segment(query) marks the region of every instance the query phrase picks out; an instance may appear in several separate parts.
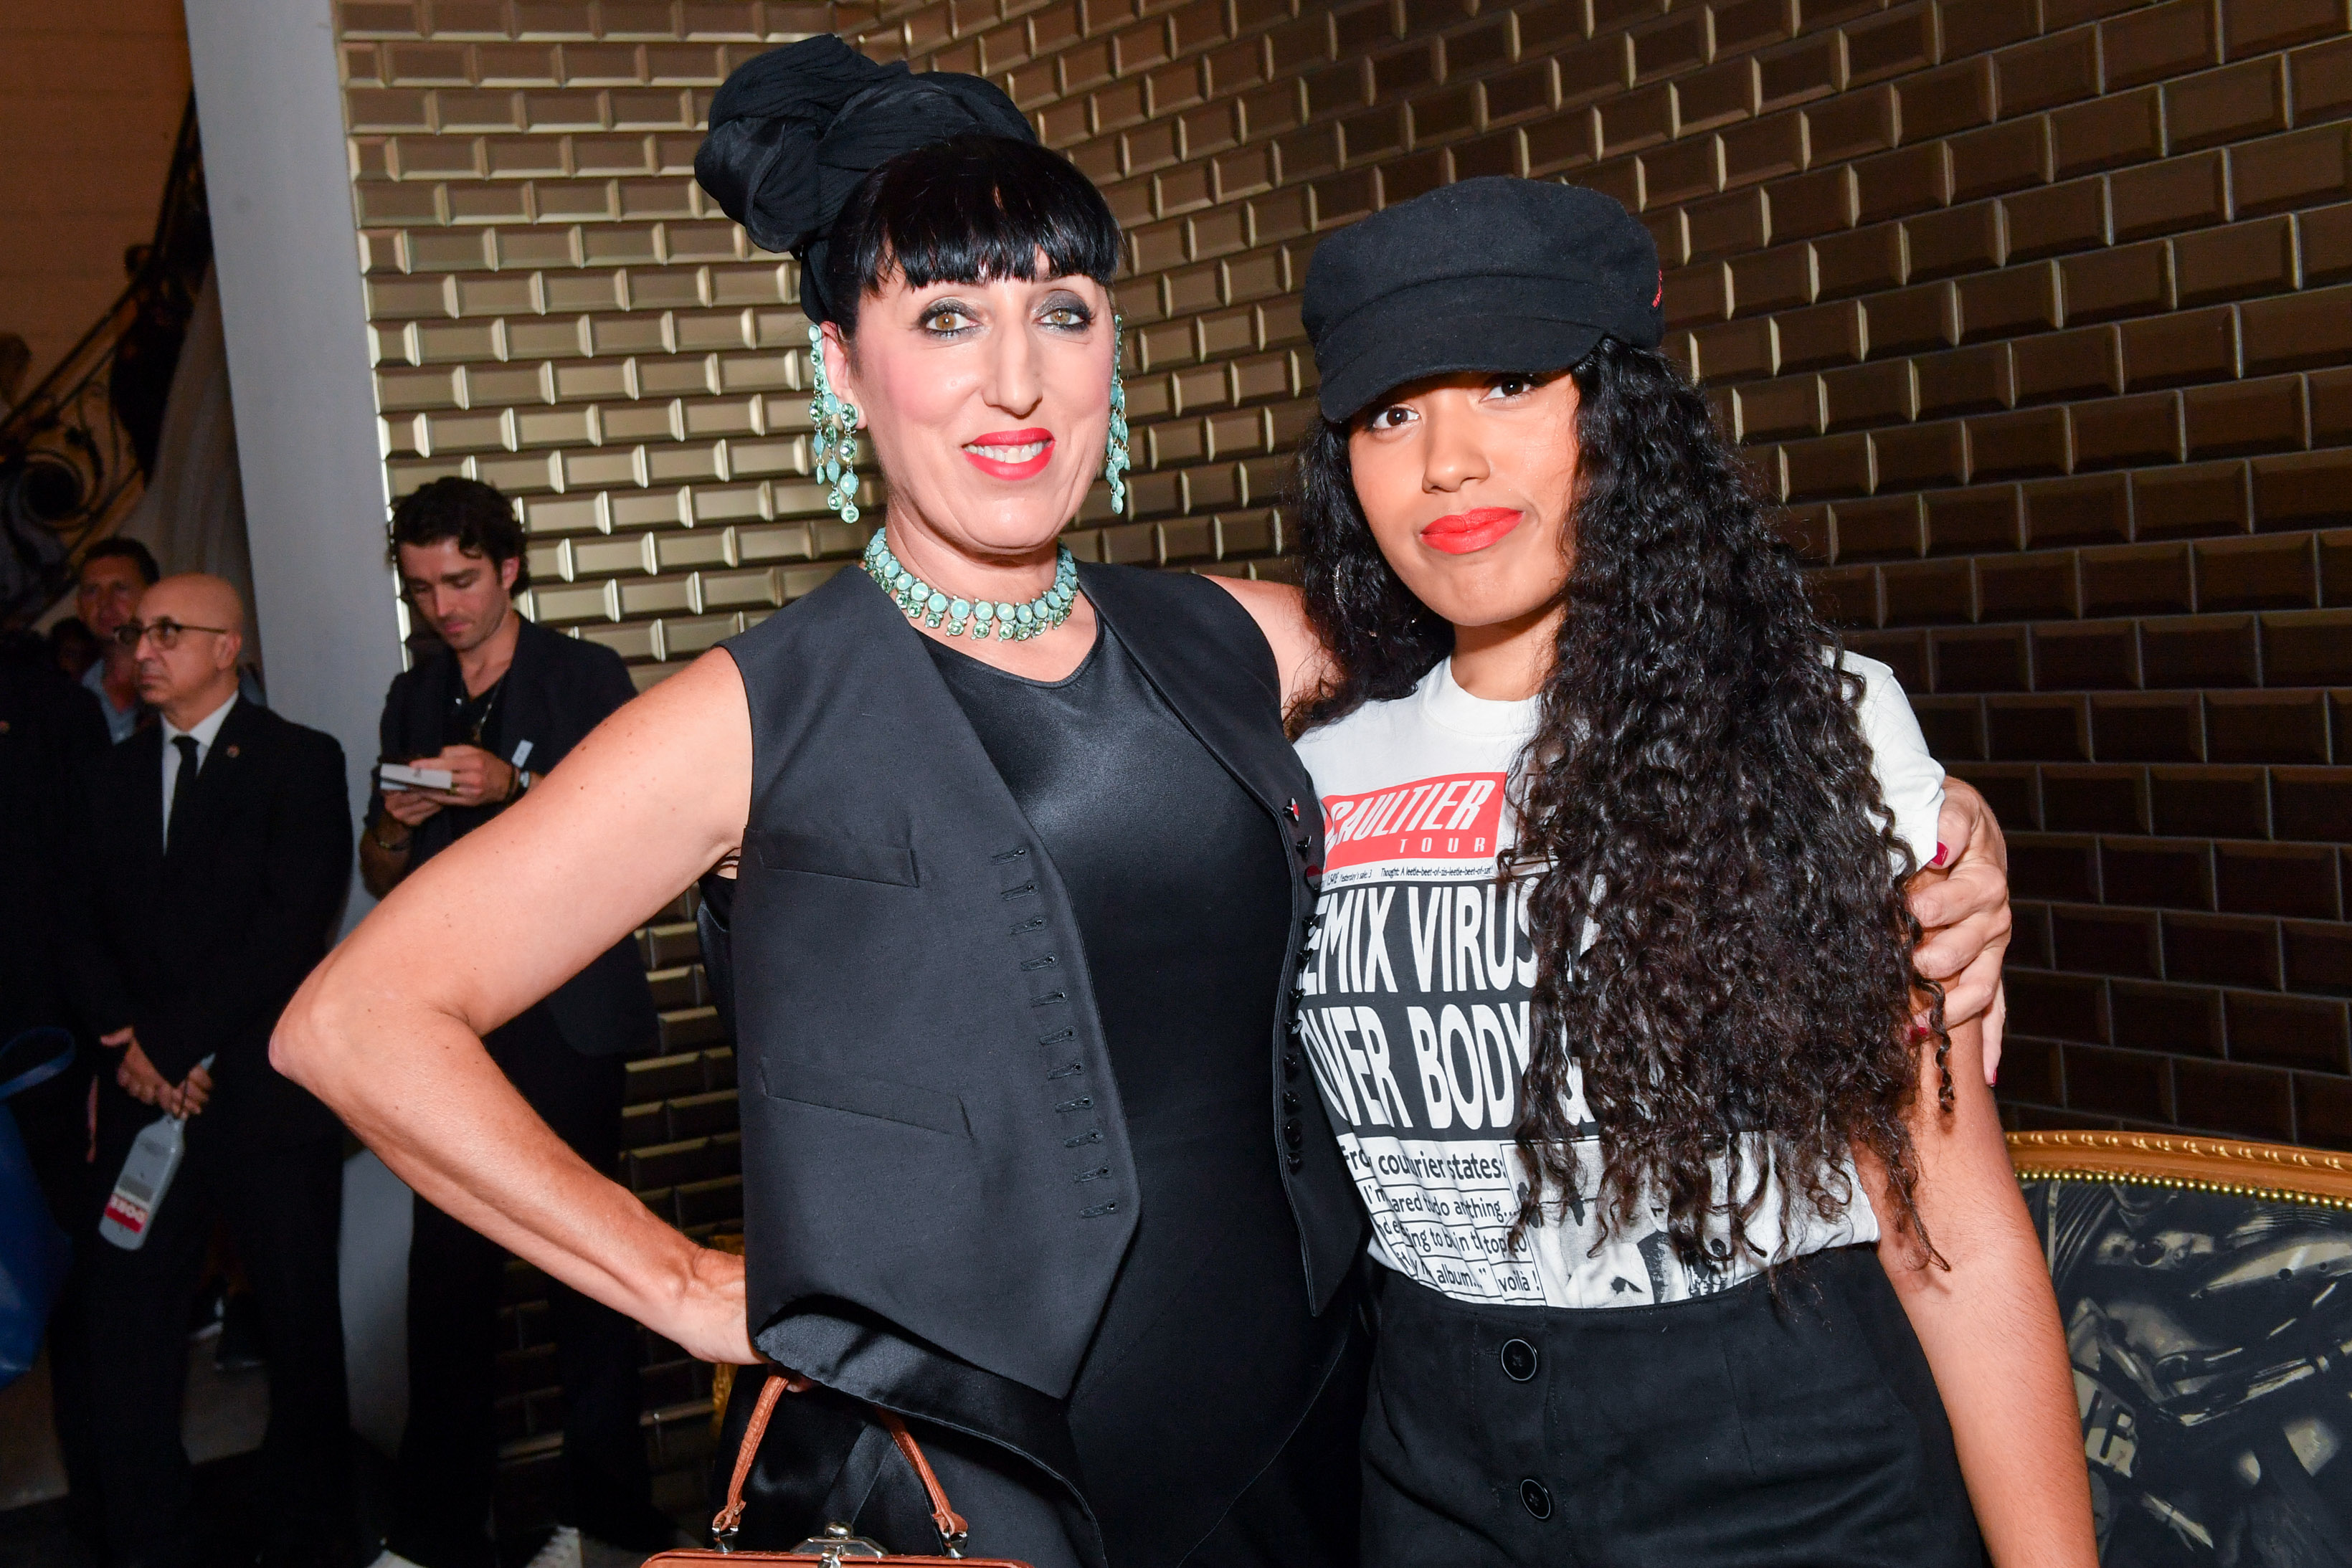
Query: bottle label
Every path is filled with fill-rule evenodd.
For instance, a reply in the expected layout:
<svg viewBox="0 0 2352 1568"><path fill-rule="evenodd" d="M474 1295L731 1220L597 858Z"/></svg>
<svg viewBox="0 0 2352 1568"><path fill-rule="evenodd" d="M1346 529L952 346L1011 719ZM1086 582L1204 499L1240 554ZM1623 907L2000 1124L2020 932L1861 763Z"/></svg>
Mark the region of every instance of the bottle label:
<svg viewBox="0 0 2352 1568"><path fill-rule="evenodd" d="M143 1234L152 1212L148 1206L138 1202L118 1189L110 1196L104 1211L104 1217L121 1228L136 1236Z"/></svg>

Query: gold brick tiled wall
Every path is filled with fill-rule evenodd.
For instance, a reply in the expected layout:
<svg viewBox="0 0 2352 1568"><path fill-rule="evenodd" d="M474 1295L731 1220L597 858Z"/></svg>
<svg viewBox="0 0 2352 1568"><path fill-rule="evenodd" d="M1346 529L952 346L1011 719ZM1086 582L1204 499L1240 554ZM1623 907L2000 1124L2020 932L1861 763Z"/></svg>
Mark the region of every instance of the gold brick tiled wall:
<svg viewBox="0 0 2352 1568"><path fill-rule="evenodd" d="M864 546L866 532L840 527L808 478L805 335L790 261L761 252L698 192L690 170L711 92L742 57L837 24L829 5L352 1L341 7L341 55L383 453L394 497L447 473L484 478L520 500L530 529L534 585L523 603L533 618L614 648L644 685L815 584Z"/></svg>
<svg viewBox="0 0 2352 1568"><path fill-rule="evenodd" d="M1106 193L1129 233L1126 314L1138 513L1114 518L1097 485L1072 543L1088 558L1280 577L1295 549L1280 489L1315 387L1297 295L1318 235L1447 181L1494 172L1572 179L1624 200L1659 239L1672 351L1705 381L1859 647L1896 665L1938 752L1997 801L2016 848L2015 1037L2001 1088L2016 1121L2168 1126L2352 1146L2352 14L2346 0L933 0L860 5L348 1L341 37L387 465L395 493L441 472L475 472L520 497L534 536L533 614L620 650L647 682L840 569L864 542L824 516L810 481L793 267L756 250L694 188L689 167L708 96L735 61L794 37L833 27L877 59L988 73Z"/></svg>
<svg viewBox="0 0 2352 1568"><path fill-rule="evenodd" d="M1327 7L1282 0L888 1L860 41L874 57L990 74L1106 192L1129 230L1132 269L1119 294L1137 339L1139 520L1100 534L1115 558L1278 572L1280 452L1309 413L1296 292L1317 235L1449 181L1490 172L1560 178L1608 191L1642 216L1661 249L1670 350L1706 384L1856 645L1897 667L1937 753L1988 792L2011 832L2019 922L2003 1095L2015 1124L2174 1126L2352 1147L2352 18L2343 0L1360 0Z"/></svg>
<svg viewBox="0 0 2352 1568"><path fill-rule="evenodd" d="M1640 214L1660 243L1671 351L1704 380L1857 647L1896 666L1938 754L1994 800L2011 833L2019 923L2003 1099L2013 1125L2169 1126L2347 1147L2352 1139L2352 0L930 0L856 5L544 0L343 0L339 34L385 462L394 495L446 472L488 478L519 498L531 529L535 617L620 651L646 685L852 562L866 536L831 519L808 477L804 334L791 263L759 252L695 188L689 169L711 90L741 58L814 31L840 30L874 58L989 74L1106 193L1123 224L1135 515L1114 517L1099 484L1069 538L1089 559L1284 577L1296 549L1280 501L1289 447L1314 413L1297 294L1318 235L1448 181L1489 172L1564 178L1608 191ZM727 1228L740 1211L727 1054L694 953L689 897L645 935L669 1054L634 1065L628 1177L648 1203L689 1230ZM521 1289L509 1364L509 1472L527 1499L545 1479L555 1422L542 1320ZM671 1347L648 1345L656 1457L689 1465L701 1375Z"/></svg>

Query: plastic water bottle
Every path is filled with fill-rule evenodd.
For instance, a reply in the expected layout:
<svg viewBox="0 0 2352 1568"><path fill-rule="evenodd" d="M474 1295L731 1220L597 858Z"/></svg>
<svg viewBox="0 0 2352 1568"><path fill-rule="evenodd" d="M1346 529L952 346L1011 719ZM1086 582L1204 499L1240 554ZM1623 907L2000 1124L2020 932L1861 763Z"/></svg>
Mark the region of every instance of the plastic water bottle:
<svg viewBox="0 0 2352 1568"><path fill-rule="evenodd" d="M167 1114L142 1129L136 1137L102 1212L99 1233L107 1242L131 1251L142 1248L154 1214L164 1199L184 1155L186 1117ZM208 1070L214 1058L207 1056L199 1065Z"/></svg>

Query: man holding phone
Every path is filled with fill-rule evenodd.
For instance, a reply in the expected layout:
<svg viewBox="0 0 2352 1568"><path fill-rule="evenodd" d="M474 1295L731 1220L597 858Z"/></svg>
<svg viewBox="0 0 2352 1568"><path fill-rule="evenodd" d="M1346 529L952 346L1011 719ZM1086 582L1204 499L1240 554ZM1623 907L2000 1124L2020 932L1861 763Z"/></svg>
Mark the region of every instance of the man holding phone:
<svg viewBox="0 0 2352 1568"><path fill-rule="evenodd" d="M380 724L380 783L360 842L362 880L381 898L422 862L521 798L593 728L635 695L623 661L607 648L543 629L521 616L511 599L530 584L523 528L510 502L488 484L451 476L432 482L398 503L390 526L389 553L411 610L442 644L393 681ZM386 1567L486 1568L496 1560L488 1521L495 1470L497 1320L506 1254L420 1199L415 1204L408 1286L409 1416L402 1444ZM490 1052L532 1109L591 1166L610 1172L618 1158L626 1057L656 1047L659 1026L638 951L625 938L551 995L488 1036ZM563 1521L613 1545L652 1552L673 1542L673 1527L654 1510L638 1419L638 1340L633 1326L618 1314L551 1281L550 1297L565 1407Z"/></svg>

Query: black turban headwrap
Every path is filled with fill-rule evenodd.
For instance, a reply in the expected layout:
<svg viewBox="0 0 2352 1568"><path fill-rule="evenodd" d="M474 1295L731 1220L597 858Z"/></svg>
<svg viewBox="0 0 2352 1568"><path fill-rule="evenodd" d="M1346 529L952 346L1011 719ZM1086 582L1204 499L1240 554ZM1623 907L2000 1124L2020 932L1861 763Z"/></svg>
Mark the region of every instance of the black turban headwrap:
<svg viewBox="0 0 2352 1568"><path fill-rule="evenodd" d="M982 133L1034 142L1033 128L1001 89L981 78L950 71L914 75L905 64L877 65L830 35L813 37L754 57L732 72L712 99L709 132L695 158L698 183L767 251L791 254L802 261L802 304L813 322L838 319L824 287L833 225L853 193L869 172L901 153L965 133Z"/></svg>

